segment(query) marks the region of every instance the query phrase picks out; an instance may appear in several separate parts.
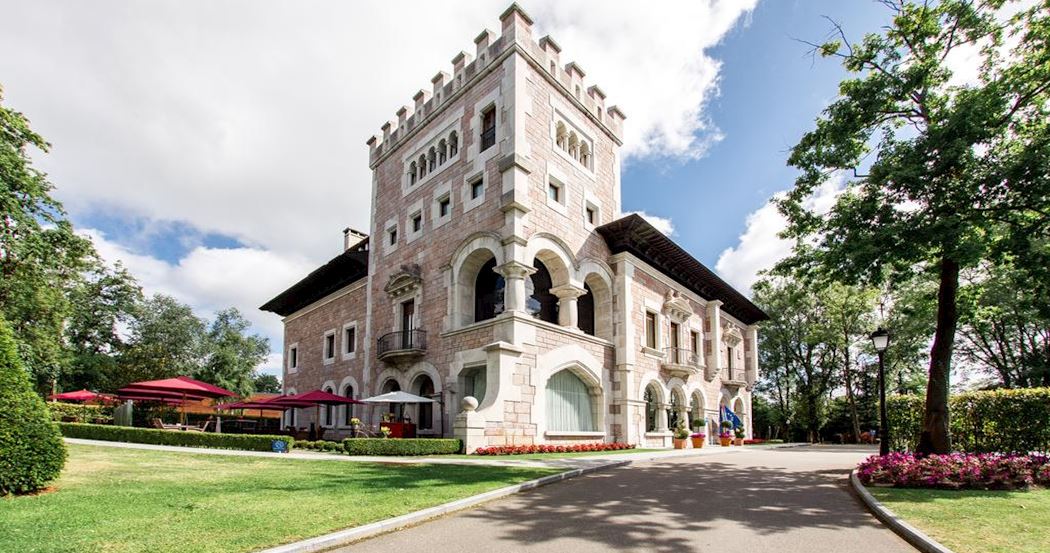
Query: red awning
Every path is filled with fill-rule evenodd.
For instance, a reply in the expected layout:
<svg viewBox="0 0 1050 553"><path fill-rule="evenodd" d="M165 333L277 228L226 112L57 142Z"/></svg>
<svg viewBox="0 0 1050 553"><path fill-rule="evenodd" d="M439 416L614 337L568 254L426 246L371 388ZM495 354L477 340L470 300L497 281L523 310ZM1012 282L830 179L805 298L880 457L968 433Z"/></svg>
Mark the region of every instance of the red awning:
<svg viewBox="0 0 1050 553"><path fill-rule="evenodd" d="M90 391L85 389L77 391L49 395L49 399L60 401L80 401L84 402L89 401L107 401L113 399L113 396Z"/></svg>
<svg viewBox="0 0 1050 553"><path fill-rule="evenodd" d="M316 390L292 396L288 396L288 400L298 402L303 402L315 405L320 404L328 405L357 404L361 404L362 402L346 397L337 395L321 390Z"/></svg>
<svg viewBox="0 0 1050 553"><path fill-rule="evenodd" d="M120 390L120 392L137 393L144 391L155 391L172 393L189 397L194 396L201 398L206 397L227 397L236 396L234 392L197 380L184 376L179 376L173 378L132 383Z"/></svg>
<svg viewBox="0 0 1050 553"><path fill-rule="evenodd" d="M284 395L269 398L269 399L258 400L254 403L270 406L278 406L284 409L295 407L307 407L317 405L315 403L294 399L296 396Z"/></svg>

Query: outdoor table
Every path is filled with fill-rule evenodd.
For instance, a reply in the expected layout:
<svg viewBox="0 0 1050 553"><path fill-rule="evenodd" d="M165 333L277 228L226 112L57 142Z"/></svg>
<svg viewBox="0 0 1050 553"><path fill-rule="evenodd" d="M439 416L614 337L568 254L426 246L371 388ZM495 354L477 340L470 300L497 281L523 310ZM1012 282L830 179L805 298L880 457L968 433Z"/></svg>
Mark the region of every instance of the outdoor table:
<svg viewBox="0 0 1050 553"><path fill-rule="evenodd" d="M390 429L390 438L416 438L416 426L414 423L398 422L384 422L380 424L381 428L385 427Z"/></svg>

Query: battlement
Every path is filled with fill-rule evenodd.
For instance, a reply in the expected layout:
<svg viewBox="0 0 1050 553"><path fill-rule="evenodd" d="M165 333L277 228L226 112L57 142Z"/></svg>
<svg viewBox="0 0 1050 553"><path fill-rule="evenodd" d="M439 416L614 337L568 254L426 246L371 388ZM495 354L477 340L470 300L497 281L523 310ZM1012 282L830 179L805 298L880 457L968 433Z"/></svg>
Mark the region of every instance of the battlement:
<svg viewBox="0 0 1050 553"><path fill-rule="evenodd" d="M513 3L500 16L501 34L497 36L493 31L485 29L474 39L475 54L461 51L451 59L452 72L440 71L431 79L432 88L430 92L421 89L413 97L413 109L403 105L395 114L398 122L388 121L381 126L382 134L370 137L367 142L370 149L370 165L398 146L401 141L453 99L478 76L488 73L507 51L516 47L535 65L544 72L587 114L618 141L622 138L623 113L617 106L605 107L605 94L597 85L586 86L584 70L573 60L562 66L560 62L561 47L548 35L534 41L532 37L533 20L517 3Z"/></svg>

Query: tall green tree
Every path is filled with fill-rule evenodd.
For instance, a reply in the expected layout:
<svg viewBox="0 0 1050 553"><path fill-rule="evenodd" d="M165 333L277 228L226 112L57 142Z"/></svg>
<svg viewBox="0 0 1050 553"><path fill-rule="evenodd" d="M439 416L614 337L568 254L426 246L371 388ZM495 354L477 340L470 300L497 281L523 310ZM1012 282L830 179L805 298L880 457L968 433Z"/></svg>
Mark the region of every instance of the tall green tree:
<svg viewBox="0 0 1050 553"><path fill-rule="evenodd" d="M830 332L830 338L841 353L841 383L846 395L846 405L850 417L853 440L858 440L862 431L861 420L858 410L857 391L858 383L855 375L859 358L873 323L877 292L874 288L846 285L833 281L819 289L818 294L824 307Z"/></svg>
<svg viewBox="0 0 1050 553"><path fill-rule="evenodd" d="M130 323L128 343L119 357L116 369L112 375L110 387L115 389L132 382L195 374L201 369L208 355L207 330L206 323L196 316L190 307L169 296L157 294L142 302L138 308L136 316Z"/></svg>
<svg viewBox="0 0 1050 553"><path fill-rule="evenodd" d="M257 374L254 378L254 391L257 393L281 393L282 389L281 381L275 376L271 374Z"/></svg>
<svg viewBox="0 0 1050 553"><path fill-rule="evenodd" d="M981 260L1010 253L1029 255L1050 230L1050 183L1045 170L1050 160L1050 3L1045 0L1005 22L996 16L1004 0L948 0L921 2L885 0L894 18L882 33L866 35L859 43L851 44L836 26L840 38L815 46L820 55L837 57L852 75L841 83L838 97L818 118L815 129L805 134L792 151L788 162L801 171L794 188L778 204L790 223L785 235L816 246L784 264L802 271L818 268L847 282L879 283L887 277L912 272L916 266L933 268L938 276L936 327L931 349L923 425L918 452L943 454L951 450L948 422L949 377L958 321L958 293L960 270L977 265ZM977 48L981 67L977 84L954 84L948 59L959 48ZM806 202L816 190L835 174L848 175L846 188L827 215L815 212ZM1004 36L1018 42L1004 55ZM1038 274L1038 263L1032 263L1033 274Z"/></svg>
<svg viewBox="0 0 1050 553"><path fill-rule="evenodd" d="M96 390L113 388L111 378L117 371L117 359L127 345L122 330L129 328L137 313L143 298L141 290L132 276L119 264L111 270L99 262L69 294L70 310L66 326L66 342L71 354L68 367L60 380L63 389L67 390L84 388Z"/></svg>
<svg viewBox="0 0 1050 553"><path fill-rule="evenodd" d="M59 202L52 197L53 187L44 174L32 166L31 151L48 152L49 144L33 131L24 115L0 104L0 314L10 322L19 358L33 376L38 391L44 392L56 382L68 362L68 352L63 343L64 324L70 311L69 292L80 283L82 271L89 269L96 260L91 242L75 234ZM4 99L0 87L0 103Z"/></svg>
<svg viewBox="0 0 1050 553"><path fill-rule="evenodd" d="M254 392L255 368L264 361L270 349L268 339L254 334L247 334L250 324L234 307L219 312L211 324L206 337L207 355L202 365L195 373L195 377L246 396Z"/></svg>

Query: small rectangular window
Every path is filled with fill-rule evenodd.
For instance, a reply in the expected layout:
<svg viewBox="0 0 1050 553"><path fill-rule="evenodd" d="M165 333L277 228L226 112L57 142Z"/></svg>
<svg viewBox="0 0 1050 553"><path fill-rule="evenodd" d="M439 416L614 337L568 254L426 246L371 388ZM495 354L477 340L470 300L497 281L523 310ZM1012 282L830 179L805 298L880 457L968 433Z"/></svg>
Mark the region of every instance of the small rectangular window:
<svg viewBox="0 0 1050 553"><path fill-rule="evenodd" d="M596 222L596 212L592 207L588 206L586 209L586 219L589 224L594 225Z"/></svg>
<svg viewBox="0 0 1050 553"><path fill-rule="evenodd" d="M288 357L289 368L293 369L297 368L298 364L298 358L297 354L298 352L297 347L290 347Z"/></svg>
<svg viewBox="0 0 1050 553"><path fill-rule="evenodd" d="M653 349L657 348L657 323L656 314L652 312L646 312L646 320L645 324L646 334L646 346Z"/></svg>
<svg viewBox="0 0 1050 553"><path fill-rule="evenodd" d="M344 345L345 353L350 354L356 351L356 327L350 327L345 329L344 340Z"/></svg>
<svg viewBox="0 0 1050 553"><path fill-rule="evenodd" d="M388 230L389 242L390 245L397 245L397 228L392 228Z"/></svg>
<svg viewBox="0 0 1050 553"><path fill-rule="evenodd" d="M450 199L449 195L439 199L439 216L444 217L450 214Z"/></svg>
<svg viewBox="0 0 1050 553"><path fill-rule="evenodd" d="M480 143L480 151L484 151L495 144L496 130L496 112L494 106L490 106L482 112L482 121Z"/></svg>
<svg viewBox="0 0 1050 553"><path fill-rule="evenodd" d="M552 182L553 183L549 183L548 190L548 197L553 201L560 203L561 201L561 190L560 186Z"/></svg>
<svg viewBox="0 0 1050 553"><path fill-rule="evenodd" d="M471 183L471 199L477 199L482 195L484 190L484 186L483 179L479 179Z"/></svg>
<svg viewBox="0 0 1050 553"><path fill-rule="evenodd" d="M412 221L412 228L413 232L420 232L422 229L422 213L418 213L413 216Z"/></svg>
<svg viewBox="0 0 1050 553"><path fill-rule="evenodd" d="M699 355L700 351L700 334L696 331L691 331L690 335L691 337L690 345L692 353Z"/></svg>
<svg viewBox="0 0 1050 553"><path fill-rule="evenodd" d="M330 359L334 358L335 354L335 334L329 334L325 336L324 355L326 359Z"/></svg>

